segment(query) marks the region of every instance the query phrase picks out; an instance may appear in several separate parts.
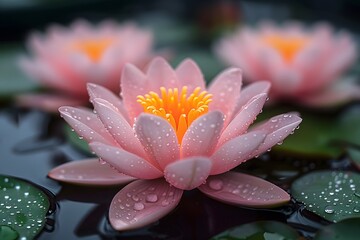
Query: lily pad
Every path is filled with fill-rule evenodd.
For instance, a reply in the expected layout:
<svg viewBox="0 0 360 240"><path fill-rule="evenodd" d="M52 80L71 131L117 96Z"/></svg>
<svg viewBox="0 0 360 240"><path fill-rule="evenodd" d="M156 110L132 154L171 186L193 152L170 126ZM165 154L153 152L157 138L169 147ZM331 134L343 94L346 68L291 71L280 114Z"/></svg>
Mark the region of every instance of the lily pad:
<svg viewBox="0 0 360 240"><path fill-rule="evenodd" d="M0 226L0 239L3 240L14 240L18 239L18 234L15 230L10 227L6 226Z"/></svg>
<svg viewBox="0 0 360 240"><path fill-rule="evenodd" d="M360 218L353 218L351 219L347 219L338 223L329 225L323 228L318 232L316 234L314 238L314 240L327 240L332 239L341 240L358 239L360 235Z"/></svg>
<svg viewBox="0 0 360 240"><path fill-rule="evenodd" d="M0 45L0 73L1 71L0 80L0 98L10 97L15 94L23 92L32 91L36 89L37 85L26 77L19 68L17 62L21 54L24 54L19 47L15 46L4 45Z"/></svg>
<svg viewBox="0 0 360 240"><path fill-rule="evenodd" d="M71 129L68 125L65 125L64 128L64 132L67 138L72 145L82 151L86 154L90 156L92 156L95 154L92 154L87 142L79 137L77 133Z"/></svg>
<svg viewBox="0 0 360 240"><path fill-rule="evenodd" d="M303 121L300 125L300 129L290 136L286 138L282 145L274 147L274 151L279 151L310 156L316 156L328 158L337 158L349 147L355 145L360 147L360 125L358 124L360 121L360 106L354 106L338 114L320 113L302 111L301 114ZM266 109L259 117L264 119L282 112L288 111L289 109L278 108Z"/></svg>
<svg viewBox="0 0 360 240"><path fill-rule="evenodd" d="M0 175L0 223L2 231L7 231L10 235L8 226L18 233L20 239L32 239L43 229L50 204L46 194L34 186L22 180L6 176Z"/></svg>
<svg viewBox="0 0 360 240"><path fill-rule="evenodd" d="M336 171L317 171L305 175L294 181L291 187L291 193L296 200L303 202L308 210L332 222L338 222L344 219L355 217L360 217L360 174L354 172Z"/></svg>
<svg viewBox="0 0 360 240"><path fill-rule="evenodd" d="M246 224L230 229L211 238L213 240L286 240L292 240L299 239L299 234L294 229L287 225L283 223L274 221L259 221L255 222Z"/></svg>

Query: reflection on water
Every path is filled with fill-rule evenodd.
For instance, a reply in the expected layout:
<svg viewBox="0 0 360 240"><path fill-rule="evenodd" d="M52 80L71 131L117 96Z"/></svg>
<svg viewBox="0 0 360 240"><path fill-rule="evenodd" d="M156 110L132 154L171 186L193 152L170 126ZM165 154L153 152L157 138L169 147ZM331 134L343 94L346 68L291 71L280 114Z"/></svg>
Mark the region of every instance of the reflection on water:
<svg viewBox="0 0 360 240"><path fill-rule="evenodd" d="M54 194L57 202L56 212L49 217L47 226L39 238L40 240L51 239L84 239L88 240L107 239L207 239L229 228L242 224L260 220L275 220L288 223L306 237L312 237L318 228L328 223L306 210L300 205L294 201L283 207L271 210L257 210L231 206L214 201L201 194L198 190L189 191L185 193L177 209L161 220L149 226L136 231L118 232L112 229L107 219L107 210L113 196L119 191L119 187L109 187L99 188L71 186L66 184L62 185L46 177L49 170L61 163L87 157L69 145L62 134L63 121L56 116L51 116L40 112L15 109L3 109L0 113L0 159L1 165L0 174L15 176L31 181L47 189ZM345 169L350 167L347 160L342 159L328 162L302 159L285 159L272 154L244 164L238 170L263 177L284 188L288 189L292 180L304 173L316 169L340 168Z"/></svg>

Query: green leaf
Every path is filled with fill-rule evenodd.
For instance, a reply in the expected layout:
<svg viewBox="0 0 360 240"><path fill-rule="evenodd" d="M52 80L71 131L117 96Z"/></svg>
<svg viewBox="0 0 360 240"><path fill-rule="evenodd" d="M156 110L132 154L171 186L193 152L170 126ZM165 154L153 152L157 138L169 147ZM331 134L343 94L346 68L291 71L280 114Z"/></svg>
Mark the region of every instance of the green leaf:
<svg viewBox="0 0 360 240"><path fill-rule="evenodd" d="M328 220L328 221L337 222L347 218L360 217L360 174L354 172L334 171L317 171L305 175L294 181L291 187L291 193L296 200L303 202L308 210Z"/></svg>
<svg viewBox="0 0 360 240"><path fill-rule="evenodd" d="M36 187L26 182L16 178L0 175L0 225L10 227L18 233L20 239L33 239L44 227L46 220L46 214L48 213L49 205L49 201L47 195L42 191Z"/></svg>
<svg viewBox="0 0 360 240"><path fill-rule="evenodd" d="M340 115L338 119L337 124L340 128L334 128L333 131L333 138L337 140L344 141L345 143L349 143L353 145L356 145L360 147L360 114L360 105L358 105L348 109L347 110L344 114Z"/></svg>
<svg viewBox="0 0 360 240"><path fill-rule="evenodd" d="M315 234L314 240L327 240L332 239L341 240L358 239L360 235L360 218L353 218L351 219L347 219L338 223L329 225L323 228Z"/></svg>
<svg viewBox="0 0 360 240"><path fill-rule="evenodd" d="M64 132L67 138L72 145L82 151L86 154L90 156L93 156L87 142L84 140L79 138L78 134L74 131L67 125L65 125L64 128Z"/></svg>
<svg viewBox="0 0 360 240"><path fill-rule="evenodd" d="M36 89L37 85L32 81L24 75L20 69L18 65L18 61L21 55L26 53L21 51L21 48L14 46L0 45L0 74L1 72L0 79L0 98L10 97L15 94L23 92L32 91Z"/></svg>
<svg viewBox="0 0 360 240"><path fill-rule="evenodd" d="M230 229L211 238L213 240L285 240L299 239L299 235L294 229L283 223L274 221L260 221L246 224Z"/></svg>
<svg viewBox="0 0 360 240"><path fill-rule="evenodd" d="M18 239L18 234L15 230L8 226L1 225L0 228L0 239L3 240L14 240Z"/></svg>

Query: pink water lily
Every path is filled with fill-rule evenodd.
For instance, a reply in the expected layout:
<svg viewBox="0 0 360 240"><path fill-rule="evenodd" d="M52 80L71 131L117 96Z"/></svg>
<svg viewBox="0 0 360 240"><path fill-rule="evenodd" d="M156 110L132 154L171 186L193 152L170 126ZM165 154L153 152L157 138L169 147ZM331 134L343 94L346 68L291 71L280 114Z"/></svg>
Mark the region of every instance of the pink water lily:
<svg viewBox="0 0 360 240"><path fill-rule="evenodd" d="M213 198L230 204L257 207L274 207L288 202L290 197L284 190L262 179L241 173L229 171L247 160L259 155L287 137L301 123L301 118L295 113L282 114L249 128L265 103L270 85L268 82L259 82L242 89L242 75L240 70L236 68L228 69L218 75L207 89L202 73L196 64L191 60L185 60L174 70L163 58L156 58L149 65L145 73L133 65L127 63L122 74L121 89L121 99L100 85L88 84L90 99L94 106L94 112L80 108L64 106L59 109L62 116L80 136L86 140L93 152L101 158L100 162L109 164L100 167L112 166L97 172L96 160L75 161L55 168L48 174L53 179L81 184L96 184L95 177L100 185L133 182L125 187L113 198L109 212L109 218L113 227L118 230L133 229L154 222L175 208L179 202L184 190L198 189L205 194Z"/></svg>
<svg viewBox="0 0 360 240"><path fill-rule="evenodd" d="M279 27L267 21L256 28L243 27L231 36L225 37L218 42L215 49L219 57L223 59L227 64L242 68L247 80L251 82L267 79L272 85L270 95L271 101L282 100L290 100L297 104L313 107L331 106L336 105L360 98L360 87L352 80L342 77L344 73L355 61L357 56L356 45L349 34L342 32L337 33L328 25L320 24L310 29L306 28L299 23L291 22Z"/></svg>
<svg viewBox="0 0 360 240"><path fill-rule="evenodd" d="M44 94L26 94L18 97L18 103L24 106L37 107L49 111L57 111L58 107L65 105L78 105L88 103L88 97L86 88L86 84L90 82L101 85L115 92L119 92L121 71L125 63L132 63L140 67L144 66L152 57L152 36L151 32L141 29L131 23L122 25L109 21L102 22L97 25L92 25L86 21L82 20L75 21L69 28L56 25L50 26L47 30L45 34L36 33L32 34L28 41L28 48L32 56L28 57L23 57L20 62L20 67L35 81L41 86L53 92Z"/></svg>

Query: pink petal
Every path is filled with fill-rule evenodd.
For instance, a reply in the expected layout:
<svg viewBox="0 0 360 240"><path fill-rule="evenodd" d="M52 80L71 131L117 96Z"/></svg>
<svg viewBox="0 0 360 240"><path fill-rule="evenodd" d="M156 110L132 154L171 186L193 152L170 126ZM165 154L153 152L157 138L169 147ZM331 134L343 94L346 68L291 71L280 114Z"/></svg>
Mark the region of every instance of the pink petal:
<svg viewBox="0 0 360 240"><path fill-rule="evenodd" d="M360 99L360 86L354 82L343 80L345 81L338 81L338 83L332 85L320 92L315 93L311 95L305 95L300 98L299 103L312 107L326 107L343 104L351 101Z"/></svg>
<svg viewBox="0 0 360 240"><path fill-rule="evenodd" d="M163 176L162 172L150 163L144 159L136 155L129 152L125 151L120 148L108 145L98 142L93 142L89 144L92 151L94 151L100 158L108 163L120 172L125 174L131 176L141 179L154 179Z"/></svg>
<svg viewBox="0 0 360 240"><path fill-rule="evenodd" d="M97 98L93 100L94 107L100 119L108 131L119 144L123 149L127 151L137 155L143 158L148 158L139 140L135 135L135 131L129 124L120 112L112 104L107 101L103 99Z"/></svg>
<svg viewBox="0 0 360 240"><path fill-rule="evenodd" d="M70 126L76 131L79 136L84 138L88 142L97 141L106 143L112 145L117 145L115 141L112 137L106 130L106 129L102 123L95 114L90 111L91 110L70 107L66 106L58 108L61 115Z"/></svg>
<svg viewBox="0 0 360 240"><path fill-rule="evenodd" d="M225 203L242 206L258 208L271 208L280 206L289 202L290 198L289 194L282 189L271 183L260 178L241 173L233 172L229 172L221 175L208 177L206 184L200 186L199 190L210 197Z"/></svg>
<svg viewBox="0 0 360 240"><path fill-rule="evenodd" d="M224 130L219 141L219 145L220 145L235 137L240 135L247 131L248 128L253 122L256 118L256 116L260 113L267 98L267 94L266 93L262 93L258 95L249 100L249 102L244 105L234 118Z"/></svg>
<svg viewBox="0 0 360 240"><path fill-rule="evenodd" d="M60 67L58 62L53 62L55 58L51 57L49 58L41 58L31 59L24 58L20 60L19 64L23 71L26 73L37 82L43 85L48 88L51 88L55 90L60 90L76 95L86 96L86 92L84 88L85 84L77 79L74 79L71 75L71 71L67 67L61 68Z"/></svg>
<svg viewBox="0 0 360 240"><path fill-rule="evenodd" d="M238 113L244 105L250 101L253 97L258 95L262 93L264 93L268 94L269 91L271 86L271 83L267 81L259 81L246 86L246 87L241 90L239 99L238 99L235 110L234 109L234 114Z"/></svg>
<svg viewBox="0 0 360 240"><path fill-rule="evenodd" d="M156 180L139 180L131 183L125 187L119 192L116 194L111 203L109 211L109 219L113 228L119 231L139 228L155 222L169 213L177 206L181 198L183 191L170 186L167 182L162 179Z"/></svg>
<svg viewBox="0 0 360 240"><path fill-rule="evenodd" d="M164 173L165 178L169 183L177 188L185 190L190 190L195 188L199 186L204 183L209 175L211 168L212 164L210 159L203 157L192 157L190 158L182 159L178 161L172 163L166 166Z"/></svg>
<svg viewBox="0 0 360 240"><path fill-rule="evenodd" d="M121 99L112 92L106 88L102 87L104 86L88 83L87 86L88 92L90 97L90 101L93 102L95 98L100 98L105 100L112 104L122 115L126 120L130 123L130 122L127 111L124 106Z"/></svg>
<svg viewBox="0 0 360 240"><path fill-rule="evenodd" d="M237 102L242 84L242 73L240 69L235 68L231 68L224 71L214 80L210 86L208 91L213 95L212 100L209 106L211 110L219 110L224 114L228 122L231 117Z"/></svg>
<svg viewBox="0 0 360 240"><path fill-rule="evenodd" d="M154 115L148 114L141 114L138 118L135 125L135 129L137 136L142 144L149 157L155 162L159 164L163 170L169 163L173 162L179 158L179 147L177 137L172 127L168 121L160 117Z"/></svg>
<svg viewBox="0 0 360 240"><path fill-rule="evenodd" d="M185 60L181 62L179 66L176 69L176 73L179 81L180 87L183 86L188 86L188 92L192 92L196 87L200 87L201 89L205 90L205 83L203 75L197 64L192 60L190 59L185 59Z"/></svg>
<svg viewBox="0 0 360 240"><path fill-rule="evenodd" d="M150 63L147 72L148 80L151 87L151 90L158 93L160 92L160 87L165 87L166 89L171 88L179 87L177 77L172 67L168 64L166 60L160 57L155 57Z"/></svg>
<svg viewBox="0 0 360 240"><path fill-rule="evenodd" d="M224 121L224 115L218 111L214 111L202 116L195 120L189 127L184 135L181 146L181 153L182 157L197 156L210 156L214 150L220 136Z"/></svg>
<svg viewBox="0 0 360 240"><path fill-rule="evenodd" d="M24 107L36 108L49 112L57 112L59 107L64 106L75 106L84 105L88 101L85 99L77 98L69 96L52 94L24 94L22 95L18 95L16 98L17 105Z"/></svg>
<svg viewBox="0 0 360 240"><path fill-rule="evenodd" d="M135 178L122 174L117 171L113 169L108 165L104 165L100 164L98 159L85 159L78 161L73 161L59 166L51 170L48 174L49 177L55 180L62 182L86 185L102 186L119 185L125 184L135 180Z"/></svg>
<svg viewBox="0 0 360 240"><path fill-rule="evenodd" d="M356 60L357 56L357 52L356 45L349 34L343 32L337 36L337 40L332 44L336 45L332 52L332 58L327 59L326 64L321 72L320 79L324 79L323 84L329 83L331 80L335 80L338 76L352 65Z"/></svg>
<svg viewBox="0 0 360 240"><path fill-rule="evenodd" d="M282 143L283 140L296 129L297 126L301 123L302 119L295 113L289 113L285 114L281 114L270 119L255 126L252 131L256 130L265 131L268 133L264 141L255 152L252 153L251 157L256 156L264 152L272 147L276 144Z"/></svg>
<svg viewBox="0 0 360 240"><path fill-rule="evenodd" d="M266 136L266 131L252 131L248 133L237 137L227 142L220 147L211 157L213 164L212 169L210 174L214 175L226 172L244 162L252 157L252 153L259 147L264 140Z"/></svg>
<svg viewBox="0 0 360 240"><path fill-rule="evenodd" d="M148 93L148 84L146 80L146 76L136 67L130 64L126 64L122 73L121 82L121 95L123 99L124 104L128 112L129 118L133 119L139 115L143 111L143 107L137 101L137 95L144 95Z"/></svg>

